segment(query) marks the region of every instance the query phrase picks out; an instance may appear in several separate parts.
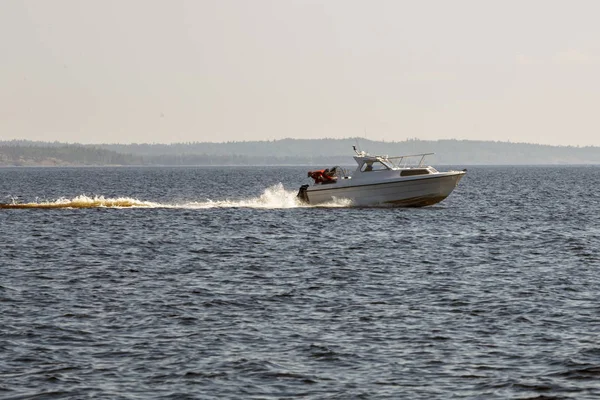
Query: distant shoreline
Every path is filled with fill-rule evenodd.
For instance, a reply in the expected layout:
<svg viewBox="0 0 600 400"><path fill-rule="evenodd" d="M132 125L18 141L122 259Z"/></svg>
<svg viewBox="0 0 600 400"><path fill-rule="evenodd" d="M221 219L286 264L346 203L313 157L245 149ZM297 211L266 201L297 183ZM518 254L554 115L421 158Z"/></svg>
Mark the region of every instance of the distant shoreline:
<svg viewBox="0 0 600 400"><path fill-rule="evenodd" d="M169 144L132 144L128 145L112 144L84 145L53 142L12 141L0 141L0 166L23 167L132 166L283 166L352 165L353 147L358 141L354 138L342 139L285 139L272 141L212 143L201 142ZM595 165L600 164L600 147L589 146L583 147L539 145L535 144L484 141L454 140L423 141L415 139L398 142L388 142L359 139L360 148L372 154L384 154L392 156L406 154L437 153L425 160L429 165Z"/></svg>
<svg viewBox="0 0 600 400"><path fill-rule="evenodd" d="M53 169L68 168L79 169L112 168L117 169L121 168L125 169L132 168L146 168L150 169L157 168L211 168L215 169L224 168L279 168L283 167L290 168L314 168L330 166L329 164L323 164L319 165L315 164L287 165L266 164L260 165L82 165L25 165L0 165L0 170L17 169ZM435 164L431 163L431 165L437 168L453 167L470 169L475 168L512 167L600 167L600 163L580 164L459 164ZM352 169L355 166L347 164L338 164L339 166Z"/></svg>

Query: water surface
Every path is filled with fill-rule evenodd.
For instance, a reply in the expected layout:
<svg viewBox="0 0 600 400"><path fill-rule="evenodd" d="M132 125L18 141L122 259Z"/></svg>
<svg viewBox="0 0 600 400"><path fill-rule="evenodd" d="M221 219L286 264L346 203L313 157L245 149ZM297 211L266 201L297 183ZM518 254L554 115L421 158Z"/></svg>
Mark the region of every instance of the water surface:
<svg viewBox="0 0 600 400"><path fill-rule="evenodd" d="M472 167L451 196L438 205L421 209L300 206L295 200L296 190L305 183L306 167L206 168L0 168L0 201L48 206L0 211L0 398L173 398L306 399L556 398L590 399L600 397L600 255L600 167L543 167Z"/></svg>

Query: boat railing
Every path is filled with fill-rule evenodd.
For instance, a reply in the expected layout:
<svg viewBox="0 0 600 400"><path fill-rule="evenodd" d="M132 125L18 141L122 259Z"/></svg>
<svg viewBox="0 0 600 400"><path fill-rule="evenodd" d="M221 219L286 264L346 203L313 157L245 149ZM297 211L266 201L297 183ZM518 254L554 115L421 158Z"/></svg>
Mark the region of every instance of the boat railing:
<svg viewBox="0 0 600 400"><path fill-rule="evenodd" d="M423 163L426 157L430 155L434 155L436 153L422 153L420 154L406 155L391 157L386 158L396 167L400 167L404 168L409 167L423 167ZM420 156L418 163L410 161L415 160Z"/></svg>

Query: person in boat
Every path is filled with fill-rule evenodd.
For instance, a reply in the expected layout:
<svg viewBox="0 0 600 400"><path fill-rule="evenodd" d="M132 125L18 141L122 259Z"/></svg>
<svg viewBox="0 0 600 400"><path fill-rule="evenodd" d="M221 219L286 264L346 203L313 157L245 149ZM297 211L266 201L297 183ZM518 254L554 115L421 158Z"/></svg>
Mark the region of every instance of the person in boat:
<svg viewBox="0 0 600 400"><path fill-rule="evenodd" d="M324 175L330 180L336 181L335 180L337 179L336 175L337 169L337 167L334 167L330 169L325 169Z"/></svg>
<svg viewBox="0 0 600 400"><path fill-rule="evenodd" d="M315 184L324 184L333 183L337 181L337 176L335 176L336 170L337 172L337 167L333 167L335 168L321 170L309 171L307 176L313 178Z"/></svg>

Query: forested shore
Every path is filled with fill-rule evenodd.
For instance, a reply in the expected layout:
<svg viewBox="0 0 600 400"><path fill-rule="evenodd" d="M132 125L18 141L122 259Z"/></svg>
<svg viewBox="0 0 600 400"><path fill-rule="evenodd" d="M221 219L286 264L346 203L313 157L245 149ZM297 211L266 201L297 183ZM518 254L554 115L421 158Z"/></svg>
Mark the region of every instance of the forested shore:
<svg viewBox="0 0 600 400"><path fill-rule="evenodd" d="M429 160L433 164L471 165L588 164L600 164L600 147L551 146L534 144L486 141L452 140L425 141L416 139L394 142L375 141L359 138L342 139L286 139L270 141L258 141L215 143L201 142L166 144L98 144L88 145L53 142L13 141L0 141L0 166L73 166L112 165L116 166L155 165L309 165L352 164L352 145L373 154L401 155L420 153L437 153Z"/></svg>

